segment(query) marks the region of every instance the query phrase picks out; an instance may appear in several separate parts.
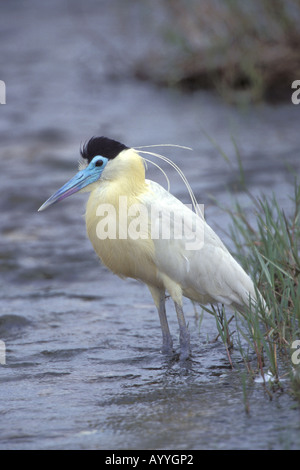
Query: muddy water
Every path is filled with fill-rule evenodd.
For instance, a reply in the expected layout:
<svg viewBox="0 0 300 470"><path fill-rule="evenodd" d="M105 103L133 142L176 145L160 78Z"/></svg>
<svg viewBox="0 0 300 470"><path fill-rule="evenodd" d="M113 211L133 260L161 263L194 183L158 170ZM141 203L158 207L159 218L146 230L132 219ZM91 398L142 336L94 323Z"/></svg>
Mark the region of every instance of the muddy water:
<svg viewBox="0 0 300 470"><path fill-rule="evenodd" d="M277 193L283 207L288 210L293 178L288 170L292 166L299 173L299 109L291 104L240 109L230 107L211 94L200 92L188 95L135 81L129 74L131 63L156 44L157 39L147 21L149 5L130 7L128 2L117 2L109 9L101 2L86 1L84 11L78 2L54 1L46 5L35 1L24 4L13 1L1 6L1 78L7 85L7 104L0 107L1 166L0 179L1 236L0 241L1 280L0 317L0 338L6 345L6 364L0 364L0 449L157 449L300 448L299 413L293 409L293 400L287 393L275 394L272 402L266 397L260 384L248 383L250 415L245 413L243 392L239 373L231 370L222 343L212 341L217 333L213 318L205 316L200 327L191 302L185 302L185 310L191 331L193 358L186 366L160 355L161 337L158 317L147 289L133 280L121 281L100 265L86 237L83 215L86 195L75 196L43 213L36 212L41 203L76 171L79 144L92 135L105 134L134 146L170 142L194 147L193 153L169 149L167 153L184 170L200 202L205 204L207 220L231 246L226 233L229 219L209 200L210 193L222 202L231 203L228 188L235 189L239 171L230 135L236 139L242 156L247 183L255 195ZM172 192L188 203L186 190L170 170ZM169 300L167 305L171 331L178 349L178 329L174 310ZM217 141L232 162L230 167L207 138L205 132ZM162 28L161 16L151 10L154 28ZM147 175L164 184L161 175L152 167ZM243 204L250 204L241 193L235 192ZM232 353L238 363L238 351Z"/></svg>

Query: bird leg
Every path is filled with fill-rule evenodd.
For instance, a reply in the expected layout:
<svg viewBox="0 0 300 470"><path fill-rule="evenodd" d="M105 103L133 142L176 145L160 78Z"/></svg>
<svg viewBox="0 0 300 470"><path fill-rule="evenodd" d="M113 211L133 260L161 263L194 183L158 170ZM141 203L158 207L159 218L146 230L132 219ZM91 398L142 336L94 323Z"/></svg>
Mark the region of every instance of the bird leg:
<svg viewBox="0 0 300 470"><path fill-rule="evenodd" d="M174 302L177 315L178 323L179 323L180 339L180 358L181 360L185 360L189 358L191 350L190 347L190 336L186 323L183 311L182 306L175 302Z"/></svg>
<svg viewBox="0 0 300 470"><path fill-rule="evenodd" d="M173 353L173 343L169 328L167 319L166 315L165 300L165 292L161 290L160 295L158 309L159 316L162 332L162 337L163 341L162 348L162 353L164 354L168 354L168 355Z"/></svg>

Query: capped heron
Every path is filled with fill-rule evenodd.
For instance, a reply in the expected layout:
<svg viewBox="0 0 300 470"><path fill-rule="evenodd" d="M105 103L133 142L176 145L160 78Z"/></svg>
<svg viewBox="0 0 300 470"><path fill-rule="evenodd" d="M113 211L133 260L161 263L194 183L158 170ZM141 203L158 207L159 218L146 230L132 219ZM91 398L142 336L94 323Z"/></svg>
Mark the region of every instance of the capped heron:
<svg viewBox="0 0 300 470"><path fill-rule="evenodd" d="M86 219L87 233L95 251L105 266L120 277L129 277L142 281L148 286L158 311L162 332L162 352L170 355L174 349L166 315L165 298L167 292L174 302L179 326L180 352L180 359L187 359L190 355L190 336L183 312L182 301L183 296L201 304L210 304L222 303L245 313L250 302L254 303L258 301L253 282L229 252L218 236L205 221L202 214L189 208L156 182L145 179L145 158L140 153L145 153L165 158L156 153L130 148L120 142L104 137L92 137L81 149L81 160L78 173L54 194L40 207L39 212L76 192L90 191L90 195L86 207ZM167 223L167 237L162 233ZM186 180L185 180L193 200L193 194ZM177 230L184 225L184 231ZM124 209L124 199L126 199L126 209ZM195 243L191 243L191 233Z"/></svg>

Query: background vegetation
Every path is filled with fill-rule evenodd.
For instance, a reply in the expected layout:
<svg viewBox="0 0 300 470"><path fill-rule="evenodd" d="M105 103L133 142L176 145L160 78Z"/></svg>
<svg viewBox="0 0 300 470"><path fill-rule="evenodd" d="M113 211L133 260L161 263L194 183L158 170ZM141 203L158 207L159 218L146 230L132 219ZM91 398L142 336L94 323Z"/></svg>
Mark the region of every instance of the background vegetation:
<svg viewBox="0 0 300 470"><path fill-rule="evenodd" d="M172 17L172 22L165 32L165 36L169 44L168 55L157 61L156 66L144 64L141 74L168 85L181 86L188 89L215 88L229 101L239 102L259 101L263 99L274 101L290 98L291 83L300 75L300 0L254 0L247 2L240 0L214 0L207 2L196 0L165 0L165 6Z"/></svg>

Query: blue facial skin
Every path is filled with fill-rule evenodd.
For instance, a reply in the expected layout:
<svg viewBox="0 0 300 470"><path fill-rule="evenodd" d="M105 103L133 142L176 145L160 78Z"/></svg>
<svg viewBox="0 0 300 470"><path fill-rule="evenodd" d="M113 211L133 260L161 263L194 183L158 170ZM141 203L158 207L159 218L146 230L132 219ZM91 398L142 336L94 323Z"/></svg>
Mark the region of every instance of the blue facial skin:
<svg viewBox="0 0 300 470"><path fill-rule="evenodd" d="M64 185L46 201L38 210L39 211L45 210L48 207L79 191L88 185L93 183L100 179L102 173L109 159L101 156L95 156L84 170L80 170L77 174Z"/></svg>

